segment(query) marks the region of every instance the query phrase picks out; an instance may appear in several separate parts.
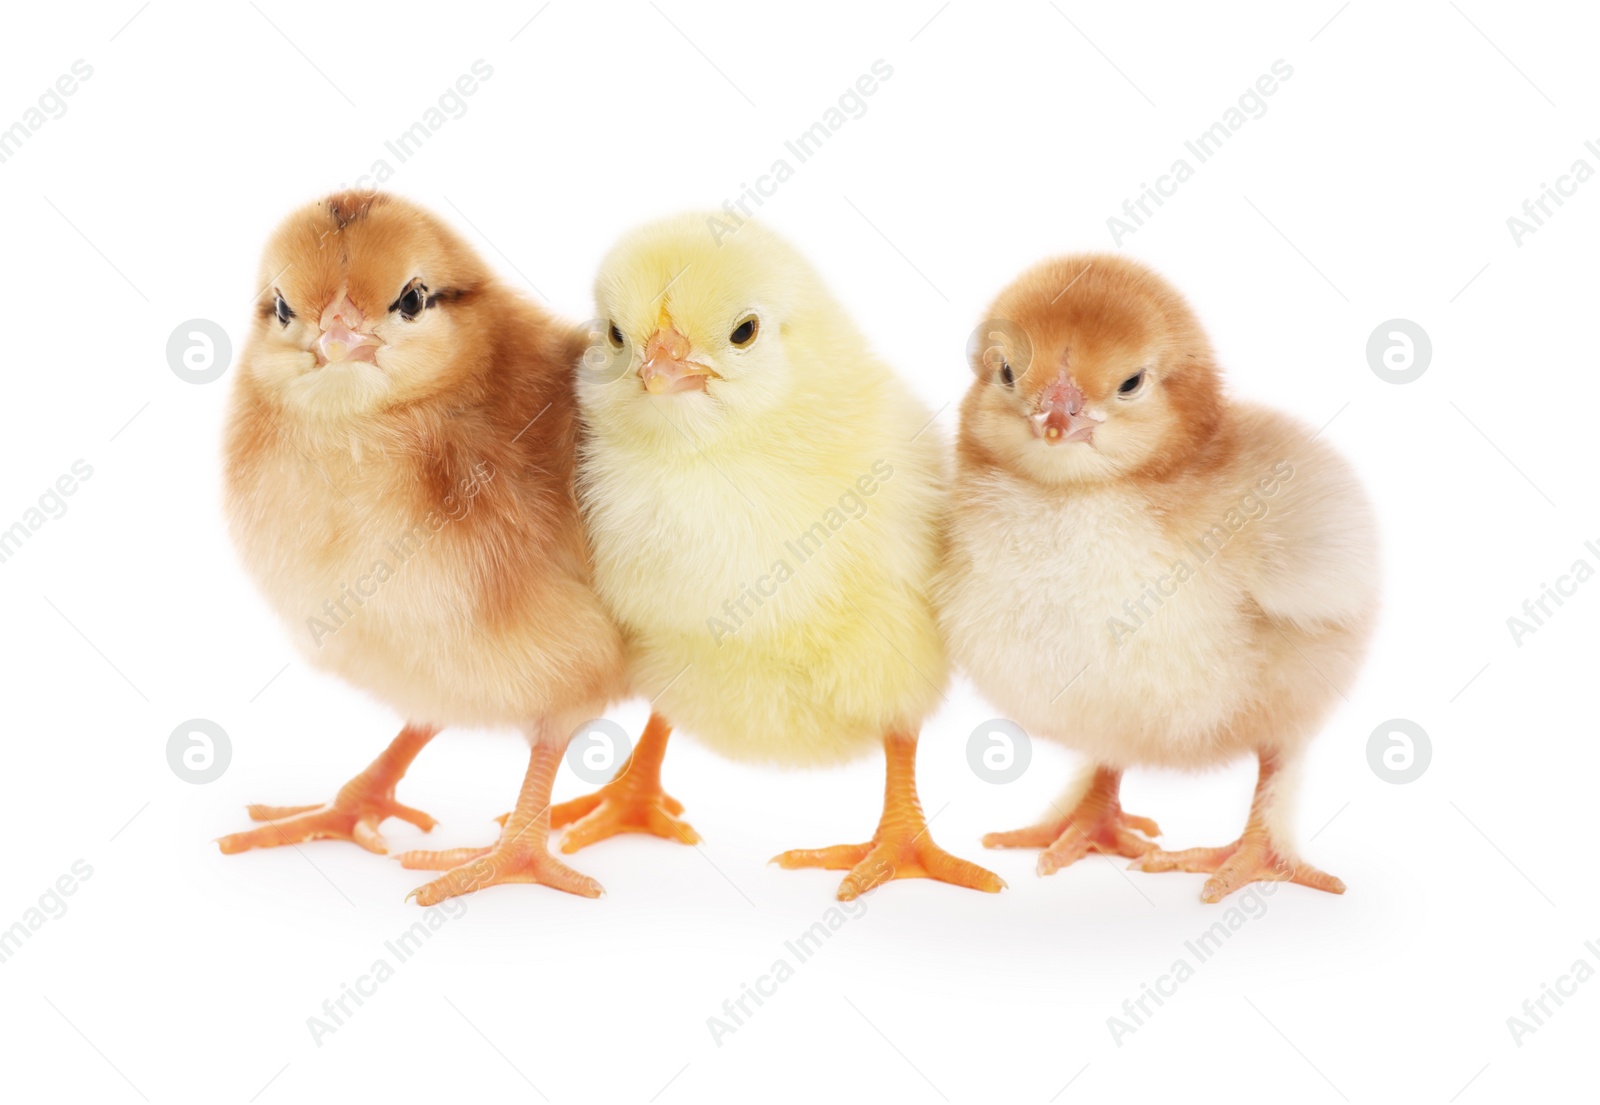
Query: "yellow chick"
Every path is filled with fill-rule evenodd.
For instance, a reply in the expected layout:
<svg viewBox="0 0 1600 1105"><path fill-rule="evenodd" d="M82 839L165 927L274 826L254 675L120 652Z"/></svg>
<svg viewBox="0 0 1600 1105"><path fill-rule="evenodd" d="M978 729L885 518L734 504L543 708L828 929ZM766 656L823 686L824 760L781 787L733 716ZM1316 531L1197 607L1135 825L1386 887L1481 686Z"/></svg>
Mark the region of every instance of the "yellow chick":
<svg viewBox="0 0 1600 1105"><path fill-rule="evenodd" d="M934 845L916 795L914 766L919 728L942 696L948 668L928 590L936 566L945 469L929 415L878 359L806 260L774 234L751 222L719 244L705 216L685 215L642 228L617 244L601 266L595 295L611 346L579 380L579 402L590 431L580 463L580 496L594 552L596 588L624 629L634 689L653 697L656 710L630 770L603 793L554 812L556 822L579 818L563 849L640 825L661 794L655 769L673 723L730 757L789 766L843 761L882 741L889 765L883 814L871 842L783 853L780 865L848 870L837 895L845 901L896 877L928 877L993 892L1004 885L995 875Z"/></svg>
<svg viewBox="0 0 1600 1105"><path fill-rule="evenodd" d="M1050 816L1034 827L986 836L989 847L1041 847L1038 871L1047 875L1094 850L1135 858L1136 869L1208 873L1202 897L1211 903L1256 880L1288 880L1338 894L1344 883L1297 858L1292 835L1293 778L1308 743L1358 671L1379 605L1376 536L1372 511L1349 465L1305 427L1273 411L1225 398L1210 344L1183 297L1150 270L1113 254L1048 260L1025 273L997 298L970 351L978 378L964 400L948 551L936 589L950 652L984 694L1027 731L1062 742L1090 760ZM1123 812L1117 797L1122 771L1137 764L1202 770L1243 755L1259 757L1259 778L1245 833L1233 844L1172 853L1155 848L1156 824Z"/></svg>
<svg viewBox="0 0 1600 1105"><path fill-rule="evenodd" d="M221 838L224 853L320 838L349 839L376 853L387 851L377 826L391 815L431 830L433 819L394 800L394 788L418 752L445 725L519 728L532 745L528 776L499 843L490 848L404 854L404 865L448 872L415 892L423 906L497 882L538 882L592 898L600 884L557 861L546 848L550 786L570 736L625 689L621 638L589 585L587 551L572 484L579 427L571 372L587 343L583 332L555 320L499 282L466 243L431 214L393 196L345 192L296 211L273 235L262 261L258 312L236 378L226 444L227 516L243 561L308 661L370 692L412 720L389 748L324 806L249 807L261 827Z"/></svg>

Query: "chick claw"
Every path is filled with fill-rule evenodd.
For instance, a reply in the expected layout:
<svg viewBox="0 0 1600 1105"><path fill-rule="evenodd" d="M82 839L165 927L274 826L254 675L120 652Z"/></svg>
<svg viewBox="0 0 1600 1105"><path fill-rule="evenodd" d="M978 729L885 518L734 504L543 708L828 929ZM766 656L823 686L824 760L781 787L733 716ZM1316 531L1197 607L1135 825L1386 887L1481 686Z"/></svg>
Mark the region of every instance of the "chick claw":
<svg viewBox="0 0 1600 1105"><path fill-rule="evenodd" d="M1148 837L1159 836L1158 824L1149 819L1118 811L1103 813L1092 821L1080 822L1073 818L1050 819L1023 829L985 834L982 844L990 848L1042 848L1037 865L1039 875L1052 874L1093 852L1137 858L1158 848Z"/></svg>
<svg viewBox="0 0 1600 1105"><path fill-rule="evenodd" d="M1007 887L1004 881L992 872L950 854L933 842L915 788L916 738L902 733L890 733L884 740L887 771L883 812L872 840L866 844L792 850L772 858L784 869L815 868L850 871L838 888L837 900L850 901L892 880L902 878L929 878L994 894Z"/></svg>
<svg viewBox="0 0 1600 1105"><path fill-rule="evenodd" d="M364 791L349 793L352 783L343 788L333 802L325 805L293 806L288 807L254 804L246 808L251 820L266 822L260 828L224 836L217 841L223 854L234 854L258 847L271 847L318 839L347 839L376 854L387 854L387 845L377 828L387 817L398 817L427 833L438 823L428 814L402 804L385 794L371 794Z"/></svg>
<svg viewBox="0 0 1600 1105"><path fill-rule="evenodd" d="M671 728L664 719L653 713L635 749L614 778L592 794L553 806L550 811L550 828L570 825L563 837L560 849L566 855L613 836L633 832L645 833L691 845L699 843L700 835L678 816L684 810L681 803L664 792L660 780L660 770Z"/></svg>
<svg viewBox="0 0 1600 1105"><path fill-rule="evenodd" d="M595 793L553 806L551 810L551 828L571 825L563 836L559 850L568 855L607 838L624 833L646 833L692 846L702 839L689 824L677 816L682 813L683 805L656 786L632 784L627 774L603 786Z"/></svg>
<svg viewBox="0 0 1600 1105"><path fill-rule="evenodd" d="M411 868L447 869L444 875L416 889L409 896L425 907L491 886L518 883L540 884L587 898L598 898L604 890L598 881L567 866L552 856L542 839L504 841L485 849L456 849L437 852L408 852L399 857L403 866Z"/></svg>
<svg viewBox="0 0 1600 1105"><path fill-rule="evenodd" d="M864 844L790 850L773 858L784 869L818 868L849 871L836 892L839 901L849 901L874 890L889 880L904 878L927 878L995 894L1007 886L997 875L977 865L948 853L922 832L908 841L900 833Z"/></svg>
<svg viewBox="0 0 1600 1105"><path fill-rule="evenodd" d="M444 870L445 874L408 894L424 907L491 886L515 883L540 884L587 898L597 898L604 892L599 882L566 866L548 852L549 793L562 755L562 746L541 741L531 747L529 766L515 809L503 820L504 828L498 841L490 848L408 852L398 857L403 867Z"/></svg>
<svg viewBox="0 0 1600 1105"><path fill-rule="evenodd" d="M395 801L393 792L417 754L439 732L435 727L409 723L374 762L342 787L331 804L291 806L251 805L246 808L251 820L266 822L261 828L222 837L217 841L223 854L234 854L258 847L270 847L317 839L349 839L372 853L385 854L388 848L377 828L387 817L397 817L428 833L437 823L426 813Z"/></svg>
<svg viewBox="0 0 1600 1105"><path fill-rule="evenodd" d="M1287 881L1335 894L1343 894L1347 888L1341 880L1301 861L1290 859L1280 852L1265 832L1249 829L1237 842L1219 847L1205 847L1173 852L1156 849L1136 859L1129 868L1149 872L1180 871L1211 874L1201 893L1201 901L1213 904L1252 883L1260 881Z"/></svg>
<svg viewBox="0 0 1600 1105"><path fill-rule="evenodd" d="M1117 795L1120 784L1120 773L1104 768L1096 768L1088 789L1069 814L1063 814L1022 829L985 834L981 843L988 848L1042 848L1037 864L1037 873L1042 876L1050 875L1094 852L1136 858L1158 849L1150 837L1160 836L1160 830L1153 820L1122 811Z"/></svg>

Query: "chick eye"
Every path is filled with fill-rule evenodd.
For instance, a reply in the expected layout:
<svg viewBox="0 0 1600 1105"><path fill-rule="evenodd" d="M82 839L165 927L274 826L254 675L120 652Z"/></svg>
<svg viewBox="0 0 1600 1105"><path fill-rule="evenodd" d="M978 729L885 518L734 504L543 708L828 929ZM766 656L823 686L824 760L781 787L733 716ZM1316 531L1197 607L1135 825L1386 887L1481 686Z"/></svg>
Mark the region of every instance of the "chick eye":
<svg viewBox="0 0 1600 1105"><path fill-rule="evenodd" d="M275 311L277 319L283 327L287 327L289 320L295 317L295 314L280 294L275 296Z"/></svg>
<svg viewBox="0 0 1600 1105"><path fill-rule="evenodd" d="M1126 379L1119 385L1118 390L1119 395L1130 396L1139 390L1145 378L1145 371L1141 371Z"/></svg>
<svg viewBox="0 0 1600 1105"><path fill-rule="evenodd" d="M729 340L736 348L747 348L755 339L759 330L759 323L757 317L751 316L738 325L732 332Z"/></svg>
<svg viewBox="0 0 1600 1105"><path fill-rule="evenodd" d="M609 337L612 344L619 349L624 345L624 338L620 330L614 322L609 326Z"/></svg>
<svg viewBox="0 0 1600 1105"><path fill-rule="evenodd" d="M1015 380L1015 375L1009 363L1003 361L1000 370L1000 376L1003 382L1008 388L1014 386Z"/></svg>
<svg viewBox="0 0 1600 1105"><path fill-rule="evenodd" d="M428 304L426 286L419 281L414 281L389 308L390 312L398 311L405 320L414 321Z"/></svg>

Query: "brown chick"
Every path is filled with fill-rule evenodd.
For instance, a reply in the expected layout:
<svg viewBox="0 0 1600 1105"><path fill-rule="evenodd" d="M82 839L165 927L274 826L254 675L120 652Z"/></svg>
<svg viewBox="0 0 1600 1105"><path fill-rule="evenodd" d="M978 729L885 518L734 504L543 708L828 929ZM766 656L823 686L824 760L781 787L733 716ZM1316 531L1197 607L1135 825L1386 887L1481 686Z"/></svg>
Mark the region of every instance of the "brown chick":
<svg viewBox="0 0 1600 1105"><path fill-rule="evenodd" d="M987 836L990 847L1041 847L1038 871L1046 875L1094 850L1131 857L1142 870L1207 872L1204 900L1215 901L1255 880L1287 880L1338 893L1344 884L1297 858L1292 833L1293 778L1307 745L1356 674L1376 616L1378 588L1375 524L1367 501L1348 465L1304 426L1270 410L1226 399L1210 345L1183 297L1150 270L1112 254L1052 259L1025 273L996 300L970 351L978 378L964 400L949 550L935 591L951 653L985 695L1028 731L1082 752L1090 762L1047 819L1030 828ZM1154 846L1155 823L1122 812L1117 793L1124 769L1137 765L1203 769L1246 755L1258 756L1261 771L1243 837L1225 846L1166 853Z"/></svg>
<svg viewBox="0 0 1600 1105"><path fill-rule="evenodd" d="M392 196L345 192L297 210L274 232L261 263L259 309L236 378L226 441L226 504L231 532L247 568L309 662L365 689L410 720L393 744L325 806L249 808L261 827L220 839L224 853L331 836L385 852L377 826L390 815L431 830L433 819L394 801L395 786L422 747L444 726L519 727L532 747L529 768L515 809L494 847L402 855L404 865L447 871L414 893L423 905L499 882L537 882L593 898L600 884L555 860L547 850L550 787L570 735L625 691L620 637L590 589L588 552L571 487L579 428L573 392L574 367L587 343L583 332L556 321L500 283L466 243L430 213Z"/></svg>

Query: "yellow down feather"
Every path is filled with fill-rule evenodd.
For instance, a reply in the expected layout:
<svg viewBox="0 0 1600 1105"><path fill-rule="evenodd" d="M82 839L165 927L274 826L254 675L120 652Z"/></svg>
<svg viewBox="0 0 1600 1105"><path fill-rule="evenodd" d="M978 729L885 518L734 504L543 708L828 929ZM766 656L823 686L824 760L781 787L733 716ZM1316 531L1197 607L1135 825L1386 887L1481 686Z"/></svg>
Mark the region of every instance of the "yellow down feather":
<svg viewBox="0 0 1600 1105"><path fill-rule="evenodd" d="M580 494L594 550L597 589L628 637L633 688L675 725L732 757L800 764L834 761L873 747L889 729L913 733L940 700L948 666L927 591L938 559L944 452L928 413L878 358L807 262L782 240L753 222L719 236L707 216L686 214L626 235L603 263L595 288L602 334L578 387L590 432L580 464ZM714 371L704 390L651 395L641 385L642 350L656 329L671 326L690 341L690 359ZM758 320L757 338L741 350L729 334L751 315Z"/></svg>

